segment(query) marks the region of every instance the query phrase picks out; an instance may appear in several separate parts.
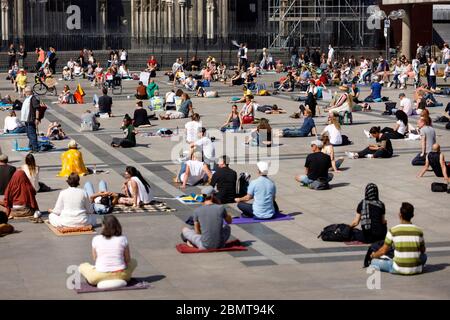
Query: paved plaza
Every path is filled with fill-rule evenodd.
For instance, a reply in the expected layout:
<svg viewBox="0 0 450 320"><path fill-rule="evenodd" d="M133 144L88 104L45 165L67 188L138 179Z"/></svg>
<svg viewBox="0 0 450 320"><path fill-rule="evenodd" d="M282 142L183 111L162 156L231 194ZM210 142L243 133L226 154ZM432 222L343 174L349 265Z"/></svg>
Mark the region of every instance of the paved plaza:
<svg viewBox="0 0 450 320"><path fill-rule="evenodd" d="M92 235L57 237L43 224L34 224L27 221L10 221L19 232L0 238L0 299L393 299L450 299L450 221L449 194L431 193L431 182L443 182L430 171L422 178L415 178L420 168L411 166L410 161L420 150L420 141L393 140L394 158L388 159L344 160L343 172L335 174L331 190L315 191L301 187L294 180L295 174L303 174L306 155L310 152L309 142L314 138L281 138L268 154L260 154L260 158L278 159L278 172L271 176L277 187L277 202L284 213L292 215L295 220L231 226L232 236L246 243L248 251L240 252L182 255L175 250L175 245L180 242L180 231L196 206L185 206L172 198L186 193L197 192L201 189L193 186L181 191L172 181L180 165L173 162L171 154L178 143L175 139L148 136L144 135L164 127L173 130L184 128L186 120L152 121L152 127L140 129L135 149L113 149L110 145L112 138L121 136L120 124L125 113L132 115L135 107L134 90L138 81L124 81L123 94L113 97L113 118L100 119L102 130L94 133L80 133L80 116L88 108L93 110L91 99L98 90L82 79L81 84L86 92L85 105L66 105L52 104L56 97L45 96L45 100L50 107L39 129L44 130L50 121L60 121L67 134L79 143L86 165L104 172L83 177L81 182L91 181L96 185L102 179L107 182L110 190L119 192L123 179L121 175L127 165L136 166L150 183L156 195L178 211L167 213L139 213L117 215L129 240L132 257L138 261L135 277L151 282L152 289L79 295L66 287L67 268L90 260ZM413 222L423 228L429 257L424 273L416 276L381 275L380 289L369 290L367 284L370 275L362 267L367 246L349 246L342 243L324 242L316 237L324 227L334 223L351 223L367 182L375 182L380 190L380 198L386 205L388 227L398 224L398 211L402 201L412 202L416 210ZM67 148L68 140L54 142L57 150L34 155L41 170L40 179L55 190L47 193L39 193L37 199L42 212L54 206L59 192L67 186L64 179L56 176L61 166L60 156ZM374 103L372 112L355 112L353 125L343 125L343 131L355 144L336 148L337 156L343 156L345 151L361 151L369 142L362 130L373 126L394 126L394 116L381 116L385 103ZM241 89L213 82L212 88L221 94L217 99L193 98L193 104L208 129L218 129L224 122L231 109L230 97L243 94ZM287 114L266 116L273 128L295 127L300 121L289 117L298 107L299 103L291 100L289 92L274 96L256 97L258 104L276 104L286 110ZM246 171L257 177L255 161L258 157L255 148L238 146L231 168L239 173ZM14 139L0 135L0 147L14 165L20 167L26 154L11 151ZM446 157L450 160L450 132L441 124L435 123L437 138ZM161 71L156 79L162 95L172 88ZM13 94L11 85L2 74L0 82L0 95ZM384 88L382 93L396 102L400 91ZM256 79L271 84L280 75L265 75ZM327 118L323 115L315 119L319 132L323 129ZM225 138L214 132L218 151ZM433 120L443 109L439 107L430 110ZM239 215L235 205L228 205L231 214ZM26 136L18 136L19 145L27 144ZM370 90L363 86L361 97L367 96ZM0 112L1 126L8 112ZM412 99L413 90L410 86L405 92ZM438 97L445 106L450 98ZM77 81L68 83L73 91ZM63 81L59 81L58 90L62 89Z"/></svg>

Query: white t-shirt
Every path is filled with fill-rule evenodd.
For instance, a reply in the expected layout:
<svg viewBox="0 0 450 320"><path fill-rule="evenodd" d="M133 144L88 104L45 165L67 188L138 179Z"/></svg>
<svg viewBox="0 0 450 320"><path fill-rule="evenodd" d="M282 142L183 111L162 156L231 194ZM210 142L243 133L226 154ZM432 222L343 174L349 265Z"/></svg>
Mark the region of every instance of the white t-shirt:
<svg viewBox="0 0 450 320"><path fill-rule="evenodd" d="M165 94L167 95L165 97L166 103L175 103L175 98L176 94L173 92L171 91Z"/></svg>
<svg viewBox="0 0 450 320"><path fill-rule="evenodd" d="M186 162L186 166L190 168L190 174L188 178L187 184L190 185L194 185L200 181L201 180L202 180L205 175L205 171L203 169L204 163L200 161L196 160L190 160ZM184 181L185 173L183 173L180 178L181 178L181 181Z"/></svg>
<svg viewBox="0 0 450 320"><path fill-rule="evenodd" d="M126 51L122 51L121 53L120 60L125 61L123 60L127 60L127 52Z"/></svg>
<svg viewBox="0 0 450 320"><path fill-rule="evenodd" d="M202 138L196 141L195 144L196 146L200 147L206 159L207 163L214 162L215 156L215 149L213 143L210 138L206 137L202 137Z"/></svg>
<svg viewBox="0 0 450 320"><path fill-rule="evenodd" d="M95 268L97 272L112 272L126 269L126 265L124 257L124 252L128 244L128 239L124 236L114 236L108 239L102 235L98 235L93 238L92 243L92 248L96 250L97 258L95 264Z"/></svg>
<svg viewBox="0 0 450 320"><path fill-rule="evenodd" d="M404 123L402 122L404 121L399 120L396 122L399 126L399 128L397 130L398 133L404 135L406 131L407 128L406 127Z"/></svg>
<svg viewBox="0 0 450 320"><path fill-rule="evenodd" d="M4 133L6 133L6 130L12 131L13 130L21 126L22 126L21 123L17 117L15 117L7 116L4 121Z"/></svg>
<svg viewBox="0 0 450 320"><path fill-rule="evenodd" d="M134 181L137 183L139 196L139 203L148 204L153 200L153 193L151 188L149 186L149 191L147 192L143 183L137 177L133 177L130 179ZM129 183L128 188L129 190L131 195L134 196L132 193L131 185Z"/></svg>
<svg viewBox="0 0 450 320"><path fill-rule="evenodd" d="M68 227L83 226L88 224L89 220L88 214L94 214L93 207L85 191L79 188L70 187L60 192L57 201L53 210L53 214L59 215L60 219L60 224Z"/></svg>
<svg viewBox="0 0 450 320"><path fill-rule="evenodd" d="M444 48L442 51L442 52L444 59L445 60L446 60L450 59L450 49L448 48Z"/></svg>
<svg viewBox="0 0 450 320"><path fill-rule="evenodd" d="M435 62L433 62L430 67L430 76L436 76L437 68L437 66Z"/></svg>
<svg viewBox="0 0 450 320"><path fill-rule="evenodd" d="M202 123L198 121L190 121L185 124L186 134L186 140L188 143L195 142L197 139L198 141L198 133L201 129L202 127Z"/></svg>
<svg viewBox="0 0 450 320"><path fill-rule="evenodd" d="M333 145L341 145L342 143L342 136L340 132L335 126L334 124L329 124L324 128L323 132L327 132L329 136L330 140L330 143Z"/></svg>
<svg viewBox="0 0 450 320"><path fill-rule="evenodd" d="M411 116L413 111L412 104L411 100L408 98L404 97L400 102L400 106L403 112L405 112L407 116Z"/></svg>

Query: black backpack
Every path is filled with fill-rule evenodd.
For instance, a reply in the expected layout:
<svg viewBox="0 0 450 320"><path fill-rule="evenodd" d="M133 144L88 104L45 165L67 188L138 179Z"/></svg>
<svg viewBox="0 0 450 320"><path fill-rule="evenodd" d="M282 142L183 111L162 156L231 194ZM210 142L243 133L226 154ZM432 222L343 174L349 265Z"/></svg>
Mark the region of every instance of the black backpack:
<svg viewBox="0 0 450 320"><path fill-rule="evenodd" d="M338 242L349 241L351 240L352 230L349 225L345 224L333 224L324 228L322 232L319 234L318 238L322 238L323 241L331 241Z"/></svg>
<svg viewBox="0 0 450 320"><path fill-rule="evenodd" d="M239 57L241 58L245 56L245 49L244 48L240 48L239 51Z"/></svg>
<svg viewBox="0 0 450 320"><path fill-rule="evenodd" d="M431 185L431 191L434 192L448 192L450 193L448 189L448 185L444 183L433 182Z"/></svg>
<svg viewBox="0 0 450 320"><path fill-rule="evenodd" d="M243 172L241 173L240 174L238 180L237 197L242 197L246 195L247 195L247 191L249 184L251 176L249 173Z"/></svg>

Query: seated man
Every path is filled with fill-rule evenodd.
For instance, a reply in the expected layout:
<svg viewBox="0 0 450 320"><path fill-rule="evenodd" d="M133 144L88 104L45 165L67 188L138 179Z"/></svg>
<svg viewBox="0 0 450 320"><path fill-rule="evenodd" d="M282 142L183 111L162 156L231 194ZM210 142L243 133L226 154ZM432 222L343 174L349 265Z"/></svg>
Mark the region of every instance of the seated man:
<svg viewBox="0 0 450 320"><path fill-rule="evenodd" d="M382 85L378 80L379 79L377 75L376 77L375 75L374 80L371 86L371 92L369 96L364 99L364 102L382 102L383 100L381 95Z"/></svg>
<svg viewBox="0 0 450 320"><path fill-rule="evenodd" d="M4 193L8 184L16 170L16 168L15 167L8 164L8 156L4 154L1 154L1 148L0 151L0 195L4 195Z"/></svg>
<svg viewBox="0 0 450 320"><path fill-rule="evenodd" d="M316 181L322 181L327 183L331 181L333 177L333 174L328 172L332 165L330 156L320 151L323 146L323 142L319 140L315 140L311 142L312 153L307 156L305 164L305 175L299 175L295 177L295 181L299 182L305 186L309 186Z"/></svg>
<svg viewBox="0 0 450 320"><path fill-rule="evenodd" d="M237 175L236 171L232 170L229 166L230 159L225 155L219 158L218 165L215 172L212 177L211 184L212 187L217 187L218 193L217 191L216 197L222 204L233 203L236 196L236 189Z"/></svg>
<svg viewBox="0 0 450 320"><path fill-rule="evenodd" d="M93 209L96 214L104 214L111 213L114 205L118 203L119 197L118 193L108 192L107 189L107 183L103 179L99 183L99 190L96 194L93 184L89 181L85 182L84 188L90 200L93 205Z"/></svg>
<svg viewBox="0 0 450 320"><path fill-rule="evenodd" d="M234 199L242 213L241 216L244 217L259 219L271 219L279 212L278 207L275 201L276 193L276 187L274 182L267 177L269 168L269 163L261 161L257 163L258 171L260 177L250 183L248 188L247 195L243 197ZM252 204L247 202L253 199L254 200Z"/></svg>
<svg viewBox="0 0 450 320"><path fill-rule="evenodd" d="M88 109L82 114L81 119L81 124L82 130L88 130L95 131L99 129L100 128L100 124L97 120L94 114Z"/></svg>
<svg viewBox="0 0 450 320"><path fill-rule="evenodd" d="M113 105L112 97L108 96L108 90L107 88L103 88L102 91L103 95L99 98L97 103L99 111L98 113L99 115L106 114L110 117L112 116L112 103Z"/></svg>
<svg viewBox="0 0 450 320"><path fill-rule="evenodd" d="M372 137L376 139L377 144L371 144L365 149L359 152L344 152L350 159L367 158L391 158L393 154L393 149L391 141L385 134L381 133L380 127L372 127L369 132Z"/></svg>
<svg viewBox="0 0 450 320"><path fill-rule="evenodd" d="M444 177L444 183L450 182L449 178L450 172L450 163L446 163L443 152L441 153L439 144L435 143L432 147L432 151L427 154L425 164L422 170L419 172L418 177L423 177L430 165L433 170L437 178L438 177Z"/></svg>
<svg viewBox="0 0 450 320"><path fill-rule="evenodd" d="M193 218L194 222L194 230L184 227L182 231L182 238L189 246L198 248L199 249L216 249L224 247L231 234L231 230L229 225L232 221L232 217L228 214L223 206L215 203L215 191L213 187L210 186L203 189L202 193L206 197L202 207L197 208L194 212ZM228 224L224 225L224 219Z"/></svg>
<svg viewBox="0 0 450 320"><path fill-rule="evenodd" d="M405 275L410 275L422 273L425 264L427 259L425 244L422 230L418 227L414 225L411 221L414 216L414 206L404 201L401 206L399 216L400 224L391 228L388 232L383 246L377 251L371 254L371 266L381 271L386 272ZM393 259L380 259L389 252L393 246L395 249Z"/></svg>
<svg viewBox="0 0 450 320"><path fill-rule="evenodd" d="M136 93L135 95L136 99L143 100L144 100L148 99L147 90L146 86L144 86L142 81L139 81L138 85L136 89Z"/></svg>
<svg viewBox="0 0 450 320"><path fill-rule="evenodd" d="M3 133L6 134L15 134L26 133L26 128L16 115L15 111L11 110L6 118L5 116L4 124L4 128Z"/></svg>
<svg viewBox="0 0 450 320"><path fill-rule="evenodd" d="M150 104L149 109L152 111L162 111L164 108L164 98L159 95L159 91L155 91L154 94L154 95L150 100Z"/></svg>
<svg viewBox="0 0 450 320"><path fill-rule="evenodd" d="M310 135L316 135L317 133L315 123L312 117L312 111L309 109L305 109L304 112L304 121L301 127L297 129L294 129L286 128L279 132L279 136L286 137L306 137Z"/></svg>
<svg viewBox="0 0 450 320"><path fill-rule="evenodd" d="M192 156L192 160L189 160L184 163L182 163L177 182L182 182L182 189L185 189L187 185L193 186L201 182L205 182L212 179L212 174L210 170L206 164L201 161L202 157L202 152L195 152Z"/></svg>

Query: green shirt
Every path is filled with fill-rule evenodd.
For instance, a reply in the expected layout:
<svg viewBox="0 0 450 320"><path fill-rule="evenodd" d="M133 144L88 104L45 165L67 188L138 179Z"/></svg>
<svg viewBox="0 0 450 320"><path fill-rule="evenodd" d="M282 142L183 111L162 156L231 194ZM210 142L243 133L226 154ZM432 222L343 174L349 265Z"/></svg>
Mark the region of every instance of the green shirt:
<svg viewBox="0 0 450 320"><path fill-rule="evenodd" d="M398 273L407 275L421 273L422 271L422 264L420 258L420 256L425 247L424 239L422 230L418 227L412 224L400 224L390 229L387 234L385 240L386 245L394 247L394 255L393 264L394 270Z"/></svg>
<svg viewBox="0 0 450 320"><path fill-rule="evenodd" d="M134 131L135 129L133 125L130 125L126 127L124 125L121 129L123 130L124 134L124 138L127 140L131 141L134 144L132 145L136 145L136 140Z"/></svg>

